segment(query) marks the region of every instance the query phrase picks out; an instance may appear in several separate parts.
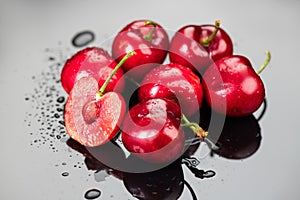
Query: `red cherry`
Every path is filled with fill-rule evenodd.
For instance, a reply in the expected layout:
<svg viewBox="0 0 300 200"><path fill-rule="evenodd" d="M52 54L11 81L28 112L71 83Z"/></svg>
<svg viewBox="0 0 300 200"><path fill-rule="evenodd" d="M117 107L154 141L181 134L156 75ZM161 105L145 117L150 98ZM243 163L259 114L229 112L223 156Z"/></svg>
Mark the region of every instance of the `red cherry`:
<svg viewBox="0 0 300 200"><path fill-rule="evenodd" d="M106 143L116 136L119 130L119 126L125 114L126 106L124 99L121 95L115 92L109 92L105 93L106 88L114 75L124 62L131 56L135 54L135 52L130 52L122 59L109 75L105 82L99 90L98 81L90 76L81 78L75 84L71 91L66 103L65 108L64 118L67 132L71 137L82 145L92 147L101 145Z"/></svg>
<svg viewBox="0 0 300 200"><path fill-rule="evenodd" d="M64 116L67 133L75 140L85 146L98 146L108 142L116 135L119 130L119 125L125 113L126 104L123 98L120 94L113 92L109 92L103 95L100 99L96 99L96 94L98 90L98 83L93 77L85 77L77 81L68 98L66 103Z"/></svg>
<svg viewBox="0 0 300 200"><path fill-rule="evenodd" d="M155 163L163 163L172 162L180 156L183 150L185 140L183 131L180 127L181 117L181 111L179 105L171 101L162 99L151 99L147 101L139 103L129 110L129 112L125 117L123 124L122 135L122 140L125 147L134 154L144 160Z"/></svg>
<svg viewBox="0 0 300 200"><path fill-rule="evenodd" d="M223 29L219 27L220 21L216 20L216 25L188 25L183 27L178 30L172 39L170 45L170 61L172 62L181 64L199 72L204 72L207 67L214 61L226 56L232 55L233 51L233 45L231 40L229 36Z"/></svg>
<svg viewBox="0 0 300 200"><path fill-rule="evenodd" d="M140 80L151 69L159 64L163 63L166 57L169 47L169 41L168 36L165 30L158 24L154 22L147 20L137 20L139 21L134 21L125 27L118 33L114 39L112 46L112 54L114 58L118 61L129 51L133 51L138 52L136 56L129 59L122 67L126 72L130 70L130 75L137 80Z"/></svg>
<svg viewBox="0 0 300 200"><path fill-rule="evenodd" d="M88 76L94 77L98 82L100 88L116 66L117 64L109 55L106 51L100 48L95 47L91 47L82 50L78 52L69 59L68 59L63 68L61 75L61 79L62 85L66 92L70 93L74 85L80 78ZM121 92L124 87L123 70L121 69L116 72L116 73L111 80L107 87L106 91L112 91Z"/></svg>
<svg viewBox="0 0 300 200"><path fill-rule="evenodd" d="M182 112L189 116L195 114L199 109L201 107L203 95L202 86L199 78L190 69L179 64L172 63L170 64L160 65L149 72L144 78L142 82L138 92L138 96L140 101L145 101L152 98L165 98L178 101L182 109Z"/></svg>
<svg viewBox="0 0 300 200"><path fill-rule="evenodd" d="M204 82L204 94L206 100L213 110L229 116L243 116L250 115L258 109L263 102L265 95L265 89L262 81L258 74L266 67L270 60L270 54L267 52L268 58L257 74L251 65L250 61L246 57L238 55L234 55L222 58L209 67L203 76Z"/></svg>

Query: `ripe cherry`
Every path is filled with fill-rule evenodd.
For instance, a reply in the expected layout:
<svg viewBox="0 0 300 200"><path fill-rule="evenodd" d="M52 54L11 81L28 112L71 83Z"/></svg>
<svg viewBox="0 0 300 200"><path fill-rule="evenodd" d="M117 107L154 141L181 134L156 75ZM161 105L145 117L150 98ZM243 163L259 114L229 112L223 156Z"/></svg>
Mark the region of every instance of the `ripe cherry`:
<svg viewBox="0 0 300 200"><path fill-rule="evenodd" d="M91 76L80 78L76 83L71 91L66 103L64 117L67 132L70 136L70 137L77 141L82 145L92 147L104 144L111 140L118 132L120 123L121 123L126 110L126 105L124 99L119 93L113 92L109 92L105 93L105 90L111 79L127 58L131 56L135 53L131 52L125 56L111 73L106 81L98 91L98 82Z"/></svg>
<svg viewBox="0 0 300 200"><path fill-rule="evenodd" d="M152 98L164 98L169 99L175 101L179 103L183 113L190 116L198 112L201 106L203 97L203 92L201 83L199 78L193 73L191 69L175 63L160 65L149 72L144 78L139 89L138 93L138 97L140 101L145 101Z"/></svg>
<svg viewBox="0 0 300 200"><path fill-rule="evenodd" d="M177 103L165 99L151 99L147 101L139 103L129 110L129 111L125 117L122 130L122 141L127 150L146 161L154 163L168 163L173 161L181 155L184 145L184 133L180 127L181 117L181 110Z"/></svg>
<svg viewBox="0 0 300 200"><path fill-rule="evenodd" d="M115 37L112 46L112 54L114 58L118 61L127 53L130 51L138 52L136 56L129 59L122 67L126 72L130 71L129 73L133 78L137 80L141 80L144 75L151 69L159 64L163 63L166 57L169 47L169 41L168 36L165 30L157 23L152 21L146 20L137 20L129 24L120 31Z"/></svg>
<svg viewBox="0 0 300 200"><path fill-rule="evenodd" d="M107 79L117 64L110 56L107 52L101 48L93 47L89 47L78 52L69 59L68 59L63 68L61 75L61 82L64 89L69 94L72 89L74 85L80 78L88 76L95 78L98 82L99 87L101 87ZM112 91L121 92L124 87L123 70L119 69L112 78L107 87L105 91Z"/></svg>
<svg viewBox="0 0 300 200"><path fill-rule="evenodd" d="M270 61L270 54L267 50L267 59L258 72L255 72L249 60L245 56L235 55L225 57L217 61L208 68L203 77L204 83L204 95L206 100L213 110L229 116L244 116L249 115L256 111L260 106L262 104L265 97L265 89L262 81L258 74L265 68Z"/></svg>
<svg viewBox="0 0 300 200"><path fill-rule="evenodd" d="M181 64L201 73L214 61L226 56L232 55L233 51L233 45L231 40L229 36L220 26L220 22L218 19L214 25L188 25L181 28L177 31L171 41L170 46L170 61L172 62Z"/></svg>

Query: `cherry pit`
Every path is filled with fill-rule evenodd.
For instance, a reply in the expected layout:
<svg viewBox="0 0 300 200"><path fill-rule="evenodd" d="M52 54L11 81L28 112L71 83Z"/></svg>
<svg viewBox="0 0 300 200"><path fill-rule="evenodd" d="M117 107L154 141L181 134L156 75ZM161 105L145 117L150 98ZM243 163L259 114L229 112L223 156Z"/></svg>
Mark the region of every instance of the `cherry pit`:
<svg viewBox="0 0 300 200"><path fill-rule="evenodd" d="M66 61L61 73L61 82L64 89L69 95L65 105L64 116L66 130L70 137L86 147L91 148L103 145L111 141L120 140L127 151L134 156L149 163L170 163L178 159L185 152L187 142L192 138L187 133L186 129L193 133L192 139L211 143L208 138L211 133L200 126L203 117L199 114L204 105L208 105L212 112L236 118L249 116L256 112L263 103L266 95L265 87L260 74L270 61L271 56L269 51L266 51L267 59L259 69L255 70L247 57L234 53L233 43L228 33L221 27L219 19L213 24L194 25L189 24L177 30L169 41L168 31L159 24L151 20L137 20L130 23L120 30L114 38L111 47L111 54L102 47L88 47L79 51ZM136 85L137 89L134 101L134 105L128 106L128 99L123 95L129 91L128 83Z"/></svg>

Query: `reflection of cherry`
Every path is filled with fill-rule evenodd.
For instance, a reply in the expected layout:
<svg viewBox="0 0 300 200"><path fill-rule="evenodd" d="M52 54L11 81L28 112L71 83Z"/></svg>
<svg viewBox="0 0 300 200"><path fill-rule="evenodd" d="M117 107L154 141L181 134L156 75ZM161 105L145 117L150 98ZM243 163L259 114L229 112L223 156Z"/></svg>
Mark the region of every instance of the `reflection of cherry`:
<svg viewBox="0 0 300 200"><path fill-rule="evenodd" d="M243 117L227 117L225 121L224 127L216 145L220 147L219 149L213 150L213 152L223 157L231 159L243 159L249 157L255 153L258 149L260 145L261 139L261 130L257 120L253 115ZM209 133L212 134L214 133Z"/></svg>
<svg viewBox="0 0 300 200"><path fill-rule="evenodd" d="M123 166L119 166L124 163L126 158L124 153L121 148L118 148L117 144L110 142L98 147L89 147L89 148L82 145L76 141L71 138L67 140L66 144L71 148L82 154L85 158L85 163L88 169L91 170L98 171L105 170L105 171L119 179L122 179L123 175L122 176L123 172L113 168L111 167L117 167L121 168Z"/></svg>
<svg viewBox="0 0 300 200"><path fill-rule="evenodd" d="M150 200L161 200L165 199L172 200L178 199L181 195L183 191L184 185L184 177L183 172L180 161L177 161L162 169L156 171L144 173L124 173L123 181L126 188L133 196L141 200L145 199Z"/></svg>

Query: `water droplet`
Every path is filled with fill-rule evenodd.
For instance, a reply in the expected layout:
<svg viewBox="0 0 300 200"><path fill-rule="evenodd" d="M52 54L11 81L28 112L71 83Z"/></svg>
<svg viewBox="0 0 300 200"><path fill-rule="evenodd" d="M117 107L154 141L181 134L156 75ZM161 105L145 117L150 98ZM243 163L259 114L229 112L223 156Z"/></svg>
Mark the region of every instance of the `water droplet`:
<svg viewBox="0 0 300 200"><path fill-rule="evenodd" d="M64 126L65 126L64 121L59 121L59 123Z"/></svg>
<svg viewBox="0 0 300 200"><path fill-rule="evenodd" d="M63 171L62 176L66 177L70 175L69 174L68 172L64 172Z"/></svg>
<svg viewBox="0 0 300 200"><path fill-rule="evenodd" d="M74 45L76 47L81 47L85 46L93 41L94 41L95 37L94 33L90 31L83 31L78 33L77 33L72 40L72 45Z"/></svg>
<svg viewBox="0 0 300 200"><path fill-rule="evenodd" d="M65 99L62 95L61 98L60 96L57 100L58 103L64 103Z"/></svg>
<svg viewBox="0 0 300 200"><path fill-rule="evenodd" d="M95 199L99 197L100 197L101 193L102 192L97 189L91 189L87 191L84 196L86 199Z"/></svg>

